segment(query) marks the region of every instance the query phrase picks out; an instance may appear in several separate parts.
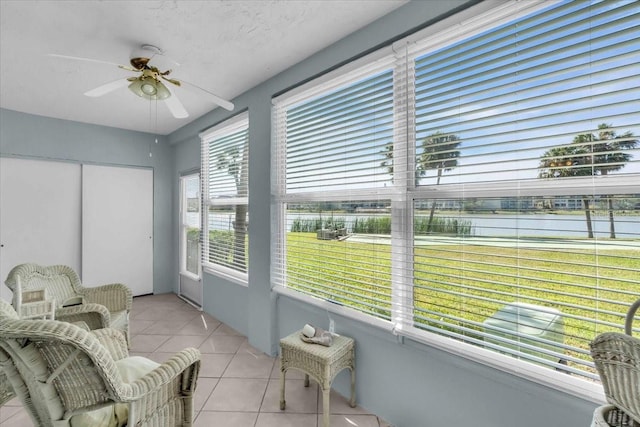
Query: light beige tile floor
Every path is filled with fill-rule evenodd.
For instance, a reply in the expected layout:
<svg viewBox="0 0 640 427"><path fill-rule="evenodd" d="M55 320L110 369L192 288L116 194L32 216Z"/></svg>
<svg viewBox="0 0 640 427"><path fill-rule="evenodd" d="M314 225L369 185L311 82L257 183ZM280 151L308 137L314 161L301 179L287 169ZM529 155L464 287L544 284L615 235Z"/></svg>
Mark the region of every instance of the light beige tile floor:
<svg viewBox="0 0 640 427"><path fill-rule="evenodd" d="M131 317L131 355L144 356L161 363L175 352L187 347L195 347L201 351L201 367L195 399L195 427L322 427L322 395L317 384L312 381L310 387L304 387L303 374L292 370L288 372L286 388L287 410L279 410L279 359L269 356L252 347L244 336L216 319L199 311L173 294L135 297ZM360 407L350 408L345 397L331 391L331 427L384 427L389 425ZM33 424L18 400L14 399L0 409L0 427L29 427Z"/></svg>

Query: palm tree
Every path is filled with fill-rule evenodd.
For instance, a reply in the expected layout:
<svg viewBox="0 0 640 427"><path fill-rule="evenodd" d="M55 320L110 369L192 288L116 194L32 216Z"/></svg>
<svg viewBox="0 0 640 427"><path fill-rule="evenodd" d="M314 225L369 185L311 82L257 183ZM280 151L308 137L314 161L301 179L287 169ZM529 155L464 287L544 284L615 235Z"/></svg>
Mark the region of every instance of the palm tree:
<svg viewBox="0 0 640 427"><path fill-rule="evenodd" d="M382 153L385 158L386 159L381 162L381 166L386 168L388 173L393 177L394 172L393 161L394 163L393 156L393 145L394 144L390 143L386 145ZM424 171L416 167L415 171L415 185L418 185L420 177L424 175Z"/></svg>
<svg viewBox="0 0 640 427"><path fill-rule="evenodd" d="M393 175L393 143L387 143L389 144L385 145L384 149L381 154L383 155L384 159L381 163L381 166L387 169L387 171L392 177Z"/></svg>
<svg viewBox="0 0 640 427"><path fill-rule="evenodd" d="M423 151L416 159L417 166L416 170L419 176L424 176L428 170L437 170L437 176L436 185L439 185L443 173L451 170L457 166L457 160L460 156L460 152L458 148L461 143L460 139L454 134L445 134L439 131L427 137L422 141L421 147ZM431 231L432 224L436 206L436 200L433 200L427 225L427 233Z"/></svg>
<svg viewBox="0 0 640 427"><path fill-rule="evenodd" d="M583 145L571 145L567 146L554 147L543 154L538 167L540 169L539 178L557 178L581 176L587 176L591 175L591 167L588 160L589 151L587 147ZM593 231L589 198L583 195L582 201L586 219L588 237L593 239Z"/></svg>
<svg viewBox="0 0 640 427"><path fill-rule="evenodd" d="M639 142L630 131L618 136L610 124L603 123L599 125L597 135L592 133L579 134L574 139L572 144L568 146L555 147L543 154L539 167L540 171L539 177L546 178L605 175L622 169L633 156L627 151L635 148ZM608 197L608 204L610 231L610 238L615 238L615 232L612 197ZM583 202L587 219L588 237L592 239L593 235L590 215L589 202L587 198L583 196Z"/></svg>
<svg viewBox="0 0 640 427"><path fill-rule="evenodd" d="M437 170L437 175L436 185L439 185L443 173L451 170L457 166L457 160L461 154L458 148L461 143L460 139L454 134L446 134L439 131L426 137L419 146L423 151L416 156L415 179L415 185L418 185L421 178L425 176L428 170ZM393 145L388 143L382 153L385 158L380 166L386 167L389 174L393 176ZM434 199L431 207L430 214L427 226L427 233L431 230L436 204Z"/></svg>
<svg viewBox="0 0 640 427"><path fill-rule="evenodd" d="M630 131L618 136L609 124L603 123L598 126L599 131L597 135L589 134L580 135L575 138L581 138L582 141L588 140L589 142L593 142L594 174L606 175L610 172L614 172L623 168L627 162L631 161L632 155L624 151L633 149L637 146L639 142ZM610 227L610 238L615 238L615 233L613 207L613 202L611 197L607 197Z"/></svg>
<svg viewBox="0 0 640 427"><path fill-rule="evenodd" d="M237 192L237 197L247 197L248 191L248 165L246 160L248 153L248 141L245 141L241 147L237 146L233 146L220 153L216 160L216 167L220 170L226 170L234 179ZM246 271L246 250L245 246L247 230L247 204L240 204L235 206L234 236L233 255L232 265L242 272Z"/></svg>

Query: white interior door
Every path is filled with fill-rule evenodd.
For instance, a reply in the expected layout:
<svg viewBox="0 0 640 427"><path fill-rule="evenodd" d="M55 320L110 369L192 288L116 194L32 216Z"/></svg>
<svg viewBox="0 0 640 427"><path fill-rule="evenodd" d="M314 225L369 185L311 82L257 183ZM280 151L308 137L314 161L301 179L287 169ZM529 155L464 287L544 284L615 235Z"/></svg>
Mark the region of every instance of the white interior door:
<svg viewBox="0 0 640 427"><path fill-rule="evenodd" d="M3 284L9 272L16 265L29 262L45 265L64 264L79 272L80 264L81 218L81 168L79 164L15 158L0 158L0 283L0 297L9 302L11 298L11 291Z"/></svg>
<svg viewBox="0 0 640 427"><path fill-rule="evenodd" d="M82 170L82 281L85 286L94 286L115 282L124 284L130 287L135 295L153 294L153 171L148 169L90 165L83 165Z"/></svg>

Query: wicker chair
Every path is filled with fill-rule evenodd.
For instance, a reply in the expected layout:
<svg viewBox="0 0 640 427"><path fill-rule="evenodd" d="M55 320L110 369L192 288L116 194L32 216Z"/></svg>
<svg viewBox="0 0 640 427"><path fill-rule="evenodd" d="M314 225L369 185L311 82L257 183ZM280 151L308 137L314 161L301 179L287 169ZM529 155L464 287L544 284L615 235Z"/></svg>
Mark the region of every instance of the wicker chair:
<svg viewBox="0 0 640 427"><path fill-rule="evenodd" d="M192 348L183 349L161 365L140 357L128 357L127 345L121 332L110 328L88 331L70 323L51 320L4 319L0 323L0 365L35 425L40 427L55 427L84 425L99 427L118 425L156 427L193 426L193 401L200 365L200 352ZM140 360L147 361L146 371L132 377L125 375L127 367Z"/></svg>
<svg viewBox="0 0 640 427"><path fill-rule="evenodd" d="M15 397L15 394L11 385L5 373L0 365L0 407ZM10 319L14 320L18 318L17 314L11 306L7 303L4 300L0 299L0 322L6 319Z"/></svg>
<svg viewBox="0 0 640 427"><path fill-rule="evenodd" d="M0 367L0 407L12 399L15 395L12 387L7 378L5 374Z"/></svg>
<svg viewBox="0 0 640 427"><path fill-rule="evenodd" d="M627 314L625 325L625 333L609 332L599 334L591 344L591 354L603 385L606 398L609 404L613 405L613 408L604 408L614 416L619 417L615 412L620 411L635 421L636 425L640 425L640 339L631 336L633 322L636 310L640 307L640 299L632 305ZM594 425L615 425L613 424L597 424L596 415L603 411L601 407L595 410Z"/></svg>
<svg viewBox="0 0 640 427"><path fill-rule="evenodd" d="M24 318L21 313L26 306L22 300L22 294L43 289L55 304L55 316L56 320L71 322L84 321L92 330L109 327L123 331L128 345L130 344L129 335L129 315L132 305L132 292L128 287L122 284L110 284L94 287L83 287L78 276L72 268L63 265L45 266L27 263L16 266L9 273L5 283L13 292L12 303L19 317Z"/></svg>

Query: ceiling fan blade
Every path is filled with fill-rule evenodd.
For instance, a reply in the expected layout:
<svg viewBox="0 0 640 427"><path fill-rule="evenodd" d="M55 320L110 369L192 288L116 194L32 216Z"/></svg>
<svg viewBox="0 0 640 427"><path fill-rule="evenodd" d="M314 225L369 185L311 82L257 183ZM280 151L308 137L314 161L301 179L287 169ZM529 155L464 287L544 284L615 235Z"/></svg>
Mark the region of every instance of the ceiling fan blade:
<svg viewBox="0 0 640 427"><path fill-rule="evenodd" d="M131 83L126 79L121 78L88 91L84 93L86 96L93 97L99 97L123 87L127 86Z"/></svg>
<svg viewBox="0 0 640 427"><path fill-rule="evenodd" d="M181 82L175 79L166 77L166 75L161 75L162 79L171 83L177 86L181 86Z"/></svg>
<svg viewBox="0 0 640 427"><path fill-rule="evenodd" d="M185 118L189 116L188 112L186 110L180 100L176 96L175 92L172 92L171 96L165 99L164 101L171 113L175 118Z"/></svg>
<svg viewBox="0 0 640 427"><path fill-rule="evenodd" d="M181 64L173 59L163 54L155 54L150 58L149 63L156 67L161 69L165 69L171 67L180 67Z"/></svg>
<svg viewBox="0 0 640 427"><path fill-rule="evenodd" d="M233 111L234 107L235 109L234 104L229 101L225 100L203 88L200 87L192 83L187 82L183 80L180 80L181 83L188 85L205 92L209 95L216 104L229 111Z"/></svg>
<svg viewBox="0 0 640 427"><path fill-rule="evenodd" d="M78 57L65 55L55 54L47 54L47 56L65 59L75 60L79 61L90 62L105 64L112 65L123 68L128 69L127 67L119 64L107 61L100 60L89 58ZM135 71L139 71L134 69L133 69Z"/></svg>

